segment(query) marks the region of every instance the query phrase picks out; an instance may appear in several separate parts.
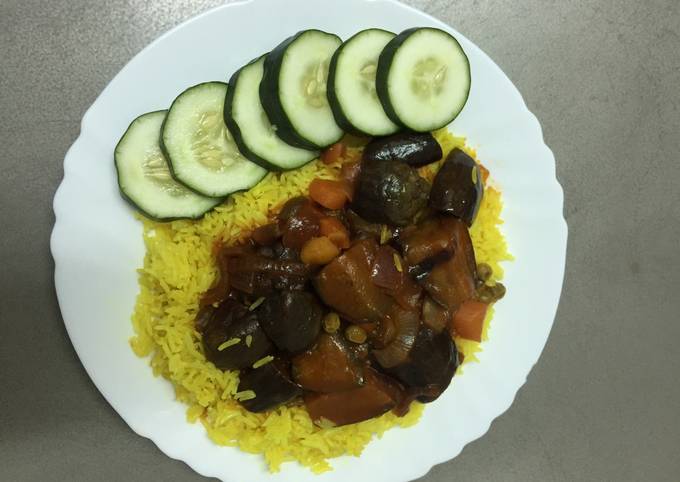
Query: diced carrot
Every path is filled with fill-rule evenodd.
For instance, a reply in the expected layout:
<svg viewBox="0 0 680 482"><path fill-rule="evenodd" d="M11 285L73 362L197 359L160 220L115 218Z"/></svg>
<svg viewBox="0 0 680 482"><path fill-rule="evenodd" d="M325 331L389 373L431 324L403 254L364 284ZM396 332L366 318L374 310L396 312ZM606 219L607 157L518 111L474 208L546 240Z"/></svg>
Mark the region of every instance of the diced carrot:
<svg viewBox="0 0 680 482"><path fill-rule="evenodd" d="M339 249L347 249L350 245L350 239L348 230L341 221L334 217L329 216L321 219L320 222L320 235L328 237Z"/></svg>
<svg viewBox="0 0 680 482"><path fill-rule="evenodd" d="M327 209L336 210L343 208L345 204L349 199L346 185L340 181L321 179L317 178L312 181L309 187L310 198Z"/></svg>
<svg viewBox="0 0 680 482"><path fill-rule="evenodd" d="M322 162L326 164L332 164L336 162L344 155L346 147L343 143L339 142L332 145L322 152L321 157Z"/></svg>
<svg viewBox="0 0 680 482"><path fill-rule="evenodd" d="M327 264L340 254L339 248L328 238L324 236L312 238L306 242L301 251L300 256L301 260L306 264L311 265L320 265Z"/></svg>
<svg viewBox="0 0 680 482"><path fill-rule="evenodd" d="M469 300L464 302L456 312L449 327L449 332L453 337L454 334L463 338L480 342L482 337L483 325L488 307L486 303L473 300Z"/></svg>

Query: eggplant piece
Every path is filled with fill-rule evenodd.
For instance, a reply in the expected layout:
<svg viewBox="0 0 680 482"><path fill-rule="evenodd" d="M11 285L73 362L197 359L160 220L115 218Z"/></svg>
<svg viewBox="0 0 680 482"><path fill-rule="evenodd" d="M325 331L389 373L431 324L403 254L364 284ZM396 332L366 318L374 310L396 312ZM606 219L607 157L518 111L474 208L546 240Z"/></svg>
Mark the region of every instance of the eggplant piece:
<svg viewBox="0 0 680 482"><path fill-rule="evenodd" d="M285 290L268 295L257 311L261 325L267 335L279 349L293 354L302 352L314 343L320 333L323 313L323 308L313 294L303 290Z"/></svg>
<svg viewBox="0 0 680 482"><path fill-rule="evenodd" d="M216 310L215 306L211 304L203 304L199 310L195 319L194 322L195 329L200 333L203 333L210 323Z"/></svg>
<svg viewBox="0 0 680 482"><path fill-rule="evenodd" d="M258 360L271 353L274 348L258 321L256 314L248 310L244 305L233 299L227 299L212 313L208 321L205 321L205 313L201 316L202 341L206 358L218 368L224 370L241 369L250 366ZM225 342L238 340L238 342L225 347ZM246 339L250 340L250 345L247 344Z"/></svg>
<svg viewBox="0 0 680 482"><path fill-rule="evenodd" d="M277 216L279 221L285 221L297 212L302 205L308 203L309 199L305 196L297 196L292 198L291 198L283 204Z"/></svg>
<svg viewBox="0 0 680 482"><path fill-rule="evenodd" d="M343 317L355 323L370 323L380 321L388 311L392 301L389 296L380 290L373 282L371 278L371 268L378 246L374 239L364 239L357 242L348 250L325 266L319 273L313 281L317 292L324 303L334 309Z"/></svg>
<svg viewBox="0 0 680 482"><path fill-rule="evenodd" d="M302 198L298 197L292 199L285 204L278 217L279 230L282 234L282 242L285 247L299 250L310 239L319 235L320 226L319 225L320 219L326 215L307 198Z"/></svg>
<svg viewBox="0 0 680 482"><path fill-rule="evenodd" d="M374 261L371 267L371 276L373 283L382 288L387 292L391 294L398 292L404 282L405 274L403 268L400 272L395 263L395 256L400 256L395 249L388 245L382 245L377 250Z"/></svg>
<svg viewBox="0 0 680 482"><path fill-rule="evenodd" d="M266 258L273 259L276 257L276 254L273 247L271 246L257 246L259 247L255 250L257 254Z"/></svg>
<svg viewBox="0 0 680 482"><path fill-rule="evenodd" d="M403 251L406 263L410 266L415 266L433 259L439 259L439 261L443 261L451 257L455 251L456 241L454 234L457 227L455 225L457 221L455 219L446 217L430 219L413 226L410 226L400 232L399 239L399 243Z"/></svg>
<svg viewBox="0 0 680 482"><path fill-rule="evenodd" d="M370 368L365 369L365 384L361 387L346 391L329 393L321 393L307 392L304 396L304 400L308 413L314 422L322 426L329 423L338 426L356 423L376 417L396 407L400 402L403 396L402 388L396 381Z"/></svg>
<svg viewBox="0 0 680 482"><path fill-rule="evenodd" d="M451 257L451 253L445 251L441 251L436 255L421 262L416 265L412 265L408 267L409 274L417 281L422 283L425 280L438 264L447 262Z"/></svg>
<svg viewBox="0 0 680 482"><path fill-rule="evenodd" d="M268 247L274 244L280 237L282 233L281 233L278 222L273 222L260 226L253 231L251 236L255 243L260 246L264 246Z"/></svg>
<svg viewBox="0 0 680 482"><path fill-rule="evenodd" d="M474 250L467 227L460 219L449 218L451 222L447 224L455 241L454 255L444 262L435 265L429 273L422 278L421 284L433 299L453 313L457 310L462 303L475 297L477 281L477 271Z"/></svg>
<svg viewBox="0 0 680 482"><path fill-rule="evenodd" d="M310 276L309 269L300 261L285 259L272 259L250 250L238 255L229 257L227 263L227 270L229 282L231 287L251 295L260 296L268 294L277 289L292 289L299 290L304 288Z"/></svg>
<svg viewBox="0 0 680 482"><path fill-rule="evenodd" d="M217 252L215 257L219 272L216 282L203 295L200 302L201 307L210 307L218 305L230 296L234 295L231 289L229 278L228 265L230 257L252 252L252 246L226 246L222 245Z"/></svg>
<svg viewBox="0 0 680 482"><path fill-rule="evenodd" d="M432 163L441 159L443 155L441 147L435 138L429 133L419 133L405 132L385 137L377 138L370 142L364 149L362 158L366 161L373 161L402 162L411 166L418 167Z"/></svg>
<svg viewBox="0 0 680 482"><path fill-rule="evenodd" d="M364 161L362 167L351 208L367 221L397 226L405 226L412 223L416 217L426 206L430 185L414 169L405 164L396 162L372 162Z"/></svg>
<svg viewBox="0 0 680 482"><path fill-rule="evenodd" d="M444 217L427 220L415 226L410 226L401 232L399 238L399 243L403 251L409 274L418 281L422 282L436 266L447 261L454 255L458 241L456 235L457 230L463 227L459 220L452 217Z"/></svg>
<svg viewBox="0 0 680 482"><path fill-rule="evenodd" d="M274 253L274 257L277 259L282 260L296 261L300 262L300 251L292 248L288 248L284 246L280 239L271 247Z"/></svg>
<svg viewBox="0 0 680 482"><path fill-rule="evenodd" d="M422 293L422 289L409 275L404 267L404 263L400 255L395 249L388 245L383 245L378 248L371 270L372 281L404 308L412 308L419 305Z"/></svg>
<svg viewBox="0 0 680 482"><path fill-rule="evenodd" d="M272 409L289 402L302 395L303 390L290 379L287 363L280 359L276 359L255 369L244 370L240 374L238 392L251 391L255 392L255 398L240 401L241 405L249 411L257 413Z"/></svg>
<svg viewBox="0 0 680 482"><path fill-rule="evenodd" d="M447 332L436 333L428 327L422 327L418 333L415 342L408 355L408 359L402 363L390 368L385 368L386 373L394 377L411 390L423 391L416 397L419 401L430 402L437 398L448 386L458 366L458 353L455 344Z"/></svg>
<svg viewBox="0 0 680 482"><path fill-rule="evenodd" d="M322 334L313 348L293 358L292 363L292 377L304 390L327 393L352 389L361 386L364 382L363 369L362 365L339 334Z"/></svg>
<svg viewBox="0 0 680 482"><path fill-rule="evenodd" d="M434 179L429 199L429 206L439 212L455 216L465 221L468 226L472 225L477 214L483 195L483 182L479 165L473 159L457 147L448 156Z"/></svg>

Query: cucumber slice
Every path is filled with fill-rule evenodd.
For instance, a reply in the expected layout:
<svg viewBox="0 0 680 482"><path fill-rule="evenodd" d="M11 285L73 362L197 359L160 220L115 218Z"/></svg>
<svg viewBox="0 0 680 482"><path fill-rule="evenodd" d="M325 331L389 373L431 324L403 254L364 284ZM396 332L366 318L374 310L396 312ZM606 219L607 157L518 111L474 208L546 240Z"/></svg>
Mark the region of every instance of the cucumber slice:
<svg viewBox="0 0 680 482"><path fill-rule="evenodd" d="M228 84L220 82L206 82L189 88L179 95L173 102L162 128L161 137L161 146L165 153L174 178L200 194L213 197L222 197L234 192L252 187L264 177L266 170L242 156L223 120L223 110Z"/></svg>
<svg viewBox="0 0 680 482"><path fill-rule="evenodd" d="M379 55L387 44L395 37L394 33L379 29L367 29L356 34L341 45L332 57L328 79L328 98L332 111L339 126L345 130L359 135L378 136L386 136L396 133L400 128L386 114L376 93L375 82Z"/></svg>
<svg viewBox="0 0 680 482"><path fill-rule="evenodd" d="M192 191L172 178L166 159L159 145L161 127L166 117L167 111L157 111L144 114L133 120L115 148L114 157L120 191L124 198L143 214L150 218L162 221L184 218L198 218L223 200L202 196Z"/></svg>
<svg viewBox="0 0 680 482"><path fill-rule="evenodd" d="M259 95L259 87L263 74L265 54L238 70L230 79L224 107L224 120L242 154L252 161L270 170L285 170L299 167L319 156L319 151L312 151L291 146L279 138L264 112Z"/></svg>
<svg viewBox="0 0 680 482"><path fill-rule="evenodd" d="M329 64L333 54L342 42L338 36L317 30L305 30L287 39L276 47L264 60L264 72L259 91L261 101L270 122L276 126L278 136L289 144L297 147L314 150L324 148L338 141L343 136L343 131L336 123L328 102L326 91Z"/></svg>
<svg viewBox="0 0 680 482"><path fill-rule="evenodd" d="M389 42L379 57L376 87L379 98L388 116L395 122L411 130L421 132L432 131L445 126L455 119L465 105L469 94L471 79L468 59L457 40L448 33L436 28L413 28L403 32Z"/></svg>

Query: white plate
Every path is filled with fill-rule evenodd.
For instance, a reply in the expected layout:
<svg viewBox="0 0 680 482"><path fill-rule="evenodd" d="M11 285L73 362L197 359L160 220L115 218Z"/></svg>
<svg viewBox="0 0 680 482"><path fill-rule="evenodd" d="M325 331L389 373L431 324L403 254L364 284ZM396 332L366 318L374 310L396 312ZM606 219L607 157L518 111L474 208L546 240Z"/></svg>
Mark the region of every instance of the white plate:
<svg viewBox="0 0 680 482"><path fill-rule="evenodd" d="M134 356L127 342L132 333L130 319L137 291L136 268L142 265L144 251L140 225L118 193L112 156L113 148L130 121L143 112L167 108L175 96L188 86L207 80L225 80L239 67L300 29L315 28L334 32L345 38L363 28L380 27L397 32L409 27L430 25L448 30L457 37L470 59L473 82L468 104L450 129L467 137L503 191L505 234L516 261L507 265L508 294L499 306L478 364L470 364L440 399L427 406L421 422L411 429L394 429L370 444L360 458L346 457L332 460L335 470L318 477L319 481L365 480L368 473L372 482L412 480L426 473L433 465L455 457L466 444L486 433L492 420L507 409L541 353L552 325L563 281L567 230L562 214L563 193L555 177L555 160L543 141L540 126L507 76L477 47L454 29L420 12L393 1L339 0L320 2L309 0L259 0L223 6L190 20L162 36L140 53L112 80L83 118L81 133L64 160L64 179L54 199L56 222L50 243L55 261L55 284L64 322L79 357L98 389L135 432L154 441L169 456L184 461L199 473L235 482L259 480L266 474L262 457L211 444L201 425L185 422L185 406L175 401L169 382L153 377L147 361ZM299 481L313 476L298 464L285 464L282 472L266 478L272 481Z"/></svg>

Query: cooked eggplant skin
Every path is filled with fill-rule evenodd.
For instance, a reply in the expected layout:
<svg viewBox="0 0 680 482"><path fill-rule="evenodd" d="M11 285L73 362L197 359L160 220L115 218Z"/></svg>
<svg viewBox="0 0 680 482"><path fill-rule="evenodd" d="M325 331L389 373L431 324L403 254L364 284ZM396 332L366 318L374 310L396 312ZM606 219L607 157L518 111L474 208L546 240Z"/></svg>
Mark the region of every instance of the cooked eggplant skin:
<svg viewBox="0 0 680 482"><path fill-rule="evenodd" d="M254 412L261 412L275 408L292 400L302 395L302 389L291 380L287 363L280 359L276 359L266 364L254 369L245 370L241 372L238 388L239 392L251 390L255 393L255 398L241 401L241 405L249 411Z"/></svg>
<svg viewBox="0 0 680 482"><path fill-rule="evenodd" d="M366 161L375 161L402 162L411 166L418 167L432 163L441 159L443 155L441 147L435 138L429 133L423 133L405 132L389 136L377 138L371 141L364 149L362 158Z"/></svg>
<svg viewBox="0 0 680 482"><path fill-rule="evenodd" d="M470 227L474 221L483 197L483 183L479 166L473 159L457 147L448 156L434 179L429 199L429 206L438 212L455 216L465 221Z"/></svg>
<svg viewBox="0 0 680 482"><path fill-rule="evenodd" d="M292 354L302 352L314 343L320 333L323 313L322 306L312 293L300 290L285 290L270 294L257 310L261 325L267 335L279 349Z"/></svg>
<svg viewBox="0 0 680 482"><path fill-rule="evenodd" d="M237 255L229 256L226 269L231 287L251 295L258 296L266 295L278 289L295 289L299 290L304 288L310 274L308 269L302 262L292 259L273 259L258 253L251 249Z"/></svg>
<svg viewBox="0 0 680 482"><path fill-rule="evenodd" d="M325 215L314 204L310 199L303 197L298 197L292 199L285 204L279 214L278 228L282 235L282 243L284 247L291 249L299 250L307 241L313 237L318 236L320 227L319 225L320 219Z"/></svg>
<svg viewBox="0 0 680 482"><path fill-rule="evenodd" d="M426 180L421 177L416 170L405 164L398 162L363 161L362 166L352 204L352 209L367 221L397 226L405 226L413 222L420 211L426 207L430 187Z"/></svg>
<svg viewBox="0 0 680 482"><path fill-rule="evenodd" d="M428 327L423 326L418 333L415 343L411 349L406 361L394 367L384 370L390 375L394 377L408 388L412 390L422 390L429 393L417 397L419 401L430 402L437 398L449 385L458 365L458 352L455 344L447 332L436 333Z"/></svg>
<svg viewBox="0 0 680 482"><path fill-rule="evenodd" d="M204 317L201 321L202 335L202 341L206 358L218 368L225 370L241 369L249 366L273 351L274 347L259 324L256 314L249 311L244 305L233 299L227 299L214 310L206 322ZM239 342L220 350L220 346L227 341L239 338ZM245 342L249 336L250 346Z"/></svg>
<svg viewBox="0 0 680 482"><path fill-rule="evenodd" d="M447 256L444 260L453 255L455 248L454 224L459 222L451 217L442 218L438 217L425 220L416 225L413 225L400 231L399 235L398 242L404 254L404 259L409 266L415 266L430 259L437 258L443 251Z"/></svg>

